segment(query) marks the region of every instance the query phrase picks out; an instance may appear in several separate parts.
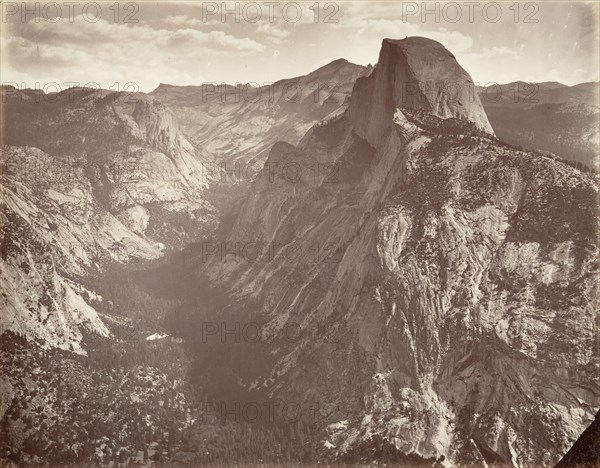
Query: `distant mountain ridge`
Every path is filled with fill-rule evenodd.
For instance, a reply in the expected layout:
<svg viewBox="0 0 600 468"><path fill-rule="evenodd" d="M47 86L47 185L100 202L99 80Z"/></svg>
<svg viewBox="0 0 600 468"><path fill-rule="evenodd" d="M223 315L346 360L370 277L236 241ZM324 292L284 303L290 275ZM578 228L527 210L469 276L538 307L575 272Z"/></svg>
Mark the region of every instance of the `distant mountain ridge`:
<svg viewBox="0 0 600 468"><path fill-rule="evenodd" d="M581 103L600 106L600 82L586 82L570 86L557 82L542 82L538 83L532 82L517 81L504 84L490 84L486 86L476 86L477 91L482 99L484 106L502 105L509 102L525 107L544 104Z"/></svg>
<svg viewBox="0 0 600 468"><path fill-rule="evenodd" d="M338 59L306 75L255 87L247 85L234 86L226 84L191 86L174 86L161 84L151 94L172 108L189 139L204 147L220 161L264 162L271 146L279 140L294 144L317 122L344 107L357 78L369 73L371 68L353 64L344 59Z"/></svg>
<svg viewBox="0 0 600 468"><path fill-rule="evenodd" d="M265 115L281 115L299 108L288 104L281 109L269 109L267 96L281 97L282 88L287 84L297 82L306 89L316 89L316 82L327 83L321 91L328 91L330 83L336 83L333 100L348 99L354 80L371 73L372 68L364 67L339 59L303 77L281 80L272 85L255 87L245 84L239 88L226 84L193 86L176 86L161 84L151 94L160 98L173 108L189 138L204 145L222 159L232 156L248 161L258 156L259 163L265 160L268 147L279 139L295 144L310 126L311 119L305 124L294 124L293 131L287 123L264 119ZM580 162L592 167L599 167L595 158L600 147L600 139L597 123L600 112L600 83L588 82L570 86L557 82L530 83L518 81L509 83L475 87L475 91L484 107L487 120L499 138L513 145L550 152L562 158ZM257 93L262 94L261 106L231 102L236 94L248 97L240 101L248 101ZM220 128L240 138L237 143L220 139L218 133ZM266 142L258 143L260 132L267 130ZM310 113L326 118L326 113L314 108ZM302 113L308 116L309 110L300 110L300 120ZM462 101L472 100L471 96L465 96ZM414 80L426 82L427 78ZM225 117L232 112L235 117ZM425 89L426 95L433 91ZM348 75L340 75L340 70Z"/></svg>
<svg viewBox="0 0 600 468"><path fill-rule="evenodd" d="M526 83L521 81L502 85L491 85L484 88L478 86L478 93L494 130L499 138L511 144L553 153L562 158L580 162L596 169L600 168L598 157L600 146L600 135L598 127L600 116L600 83L592 82L569 86L554 82L538 83Z"/></svg>

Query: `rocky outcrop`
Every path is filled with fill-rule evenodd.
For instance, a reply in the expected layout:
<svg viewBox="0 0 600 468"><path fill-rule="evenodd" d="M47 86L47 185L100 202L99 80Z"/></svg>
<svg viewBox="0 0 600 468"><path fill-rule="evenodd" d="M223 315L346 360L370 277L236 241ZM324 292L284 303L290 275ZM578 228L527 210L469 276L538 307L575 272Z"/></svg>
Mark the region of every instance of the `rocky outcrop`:
<svg viewBox="0 0 600 468"><path fill-rule="evenodd" d="M373 146L378 147L386 131L390 128L393 117L397 109L423 110L433 115L443 118L453 117L473 122L476 127L493 135L493 133L470 76L458 63L453 55L438 42L422 37L411 37L403 40L384 39L376 68L371 75L358 80L353 91L348 114L355 131Z"/></svg>

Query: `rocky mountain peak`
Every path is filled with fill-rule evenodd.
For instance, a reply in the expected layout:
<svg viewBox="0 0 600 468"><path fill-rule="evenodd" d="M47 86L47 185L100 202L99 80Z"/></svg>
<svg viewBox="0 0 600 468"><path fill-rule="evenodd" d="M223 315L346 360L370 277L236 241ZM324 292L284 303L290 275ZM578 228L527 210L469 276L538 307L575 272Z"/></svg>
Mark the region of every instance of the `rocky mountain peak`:
<svg viewBox="0 0 600 468"><path fill-rule="evenodd" d="M456 118L470 121L479 129L493 134L493 131L482 106L470 75L459 65L454 56L441 43L422 37L410 37L402 40L384 39L376 68L369 76L358 79L353 90L349 108L349 117L356 132L373 146L377 147L386 131L391 126L396 109L403 108L425 110L436 116L443 118Z"/></svg>

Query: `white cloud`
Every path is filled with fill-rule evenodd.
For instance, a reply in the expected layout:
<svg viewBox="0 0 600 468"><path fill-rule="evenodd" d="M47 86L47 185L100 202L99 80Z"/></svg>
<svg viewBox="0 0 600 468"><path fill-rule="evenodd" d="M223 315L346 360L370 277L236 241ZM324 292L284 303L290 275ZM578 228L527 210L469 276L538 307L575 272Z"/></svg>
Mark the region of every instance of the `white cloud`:
<svg viewBox="0 0 600 468"><path fill-rule="evenodd" d="M2 44L3 61L10 65L3 68L2 81L25 81L29 83L54 81L58 77L60 83L65 81L84 83L94 81L107 88L113 83L135 82L143 90L151 90L156 86L158 79L180 84L196 84L203 81L203 76L206 72L205 57L221 58L251 56L264 51L265 45L246 37L237 37L222 31L211 31L205 32L194 29L153 29L146 25L120 25L101 20L94 23L83 21L70 23L64 19L53 24L30 22L22 27L18 36L9 37Z"/></svg>
<svg viewBox="0 0 600 468"><path fill-rule="evenodd" d="M53 24L29 22L23 30L22 37L26 40L30 37L35 37L39 43L59 45L69 45L76 49L86 48L91 46L95 48L102 47L108 44L115 44L139 47L143 49L159 46L166 47L175 46L185 48L202 47L202 53L233 54L238 53L243 54L263 51L265 46L250 38L239 38L221 31L204 32L193 29L179 29L175 30L153 29L145 24L138 26L110 23L102 19L96 22L78 21L71 23L67 20L63 19Z"/></svg>
<svg viewBox="0 0 600 468"><path fill-rule="evenodd" d="M423 22L420 15L412 17L410 23L402 20L402 5L415 2L338 2L339 7L325 7L328 2L298 2L303 10L297 22L290 21L295 8L288 9L288 19L284 18L281 1L270 20L265 4L258 2L262 7L262 18L257 22L238 20L230 14L223 18L222 2L217 2L219 14L203 16L202 7L212 2L181 2L166 7L151 2L140 4L140 22L132 25L110 23L103 20L91 24L77 18L73 24L64 21L6 24L7 33L1 45L3 66L2 80L46 81L58 77L64 80L85 82L93 80L107 86L116 81L135 81L143 89L152 89L159 82L178 84L198 84L204 81L237 82L241 79L261 82L308 73L327 61L328 57L343 58L365 65L376 62L383 37L402 39L407 36L424 36L440 42L453 53L475 81L541 81L556 80L571 83L598 79L598 31L588 13L573 11L566 30L553 28L552 24L564 24L567 18L562 7L554 6L552 2L540 4L540 13L549 20L536 24L515 24L507 14L504 23L460 22L453 25L431 21ZM549 70L548 51L557 65ZM318 3L319 16L315 24L315 7ZM279 52L275 62L275 49Z"/></svg>
<svg viewBox="0 0 600 468"><path fill-rule="evenodd" d="M197 18L186 16L188 15L171 15L164 18L164 22L170 25L179 27L184 26L192 28L203 28L217 26L222 27L226 27L228 26L226 22L223 22L213 19L203 21Z"/></svg>
<svg viewBox="0 0 600 468"><path fill-rule="evenodd" d="M256 32L265 35L267 39L274 43L278 44L284 41L288 37L292 34L292 32L277 25L267 22L261 22L258 26Z"/></svg>
<svg viewBox="0 0 600 468"><path fill-rule="evenodd" d="M182 26L199 27L203 26L203 22L196 18L191 18L185 15L173 15L165 18L164 21L165 23L177 26Z"/></svg>

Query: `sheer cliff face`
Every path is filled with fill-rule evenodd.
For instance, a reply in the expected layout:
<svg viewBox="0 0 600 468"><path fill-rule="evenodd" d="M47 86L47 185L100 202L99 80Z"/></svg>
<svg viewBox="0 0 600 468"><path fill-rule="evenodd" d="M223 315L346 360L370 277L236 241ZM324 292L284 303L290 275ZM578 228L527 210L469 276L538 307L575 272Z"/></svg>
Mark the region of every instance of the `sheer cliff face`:
<svg viewBox="0 0 600 468"><path fill-rule="evenodd" d="M453 462L556 463L590 421L600 401L596 311L596 231L597 187L593 179L576 169L534 153L517 151L493 138L481 106L453 107L443 99L402 105L401 88L407 77L429 77L465 75L453 59L433 63L430 58L446 52L440 45L419 38L384 42L375 74L356 83L348 112L317 125L297 146L275 144L267 160L275 166L293 163L310 175L315 165L335 163L334 178L287 178L280 173L255 181L227 243L265 242L274 247L257 256L212 258L204 270L215 283L224 283L240 299L237 305L258 304L272 343L273 368L243 383L249 388L264 388L269 396L305 405L327 405L334 410L319 427L324 457L354 457L367 444L387 440L403 453L446 458ZM288 328L300 331L294 340L285 339Z"/></svg>
<svg viewBox="0 0 600 468"><path fill-rule="evenodd" d="M349 108L349 117L357 134L376 147L389 127L396 108L421 109L442 118L452 117L473 122L478 129L494 134L479 99L476 89L470 76L457 62L454 56L440 44L427 38L413 37L408 40L395 40L385 39L382 44L377 67L371 75L357 80Z"/></svg>

